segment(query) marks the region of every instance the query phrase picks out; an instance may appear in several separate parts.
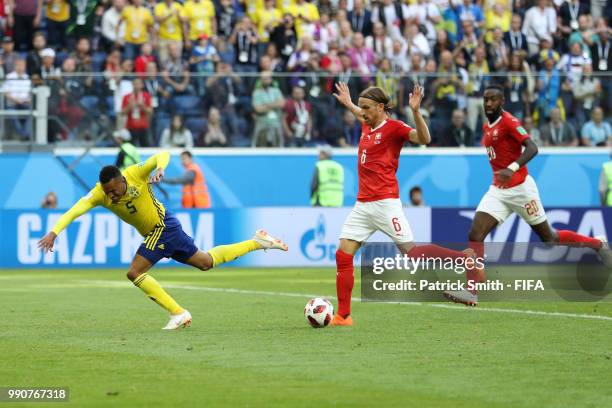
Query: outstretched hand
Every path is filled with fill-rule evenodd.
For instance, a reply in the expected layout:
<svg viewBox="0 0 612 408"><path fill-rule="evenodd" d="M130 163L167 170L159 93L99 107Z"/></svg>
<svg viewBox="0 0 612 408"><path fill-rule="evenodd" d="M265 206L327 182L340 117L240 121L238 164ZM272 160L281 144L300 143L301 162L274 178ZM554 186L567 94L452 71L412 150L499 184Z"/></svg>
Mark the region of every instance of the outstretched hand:
<svg viewBox="0 0 612 408"><path fill-rule="evenodd" d="M149 182L153 184L153 183L157 183L161 182L164 176L164 169L162 168L160 168L155 171L155 172L150 178Z"/></svg>
<svg viewBox="0 0 612 408"><path fill-rule="evenodd" d="M412 93L409 94L409 105L412 110L413 111L417 111L420 109L420 105L424 95L424 89L421 85L415 84Z"/></svg>
<svg viewBox="0 0 612 408"><path fill-rule="evenodd" d="M343 82L339 82L335 84L336 91L338 92L333 94L334 96L338 101L339 102L345 106L349 106L352 102L352 101L349 88L347 84Z"/></svg>
<svg viewBox="0 0 612 408"><path fill-rule="evenodd" d="M54 242L57 236L55 233L51 231L42 238L38 243L38 248L44 251L45 253L50 251L53 252L53 250Z"/></svg>

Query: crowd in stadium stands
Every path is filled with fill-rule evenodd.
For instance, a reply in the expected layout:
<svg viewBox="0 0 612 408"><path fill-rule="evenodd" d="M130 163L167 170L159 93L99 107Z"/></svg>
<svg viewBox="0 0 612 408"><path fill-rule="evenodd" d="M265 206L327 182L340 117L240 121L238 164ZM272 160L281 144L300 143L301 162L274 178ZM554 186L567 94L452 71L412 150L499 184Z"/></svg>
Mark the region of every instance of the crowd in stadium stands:
<svg viewBox="0 0 612 408"><path fill-rule="evenodd" d="M482 93L487 84L500 84L506 89L506 109L522 120L539 145L607 145L612 139L612 131L604 114L612 108L612 82L606 74L612 65L610 47L612 0L411 0L404 2L389 0L184 0L0 0L2 39L1 65L6 108L31 109L30 88L45 84L51 88L49 108L49 141L95 138L94 129L128 128L136 146L308 146L323 143L339 146L356 146L360 136L360 124L337 104L332 94L334 81L347 82L354 99L369 84L385 88L396 105L392 115L411 123L408 95L417 81L426 87L423 112L430 125L434 146L478 146L483 122ZM12 128L17 137L27 137L28 119L14 119Z"/></svg>

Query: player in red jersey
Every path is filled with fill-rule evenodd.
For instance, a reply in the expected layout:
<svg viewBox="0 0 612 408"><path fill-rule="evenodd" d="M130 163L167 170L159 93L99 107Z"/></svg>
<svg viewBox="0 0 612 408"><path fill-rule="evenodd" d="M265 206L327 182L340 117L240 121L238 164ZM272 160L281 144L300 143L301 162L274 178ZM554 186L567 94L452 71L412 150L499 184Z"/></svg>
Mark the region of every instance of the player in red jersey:
<svg viewBox="0 0 612 408"><path fill-rule="evenodd" d="M337 83L335 96L339 102L349 109L362 124L362 131L358 151L358 172L359 186L357 202L345 222L341 232L339 248L336 253L336 263L337 267L336 284L338 303L337 313L332 321L332 325L351 326L353 321L350 315L351 295L354 283L353 257L362 244L376 231L381 231L390 237L396 244L402 253L415 257L422 256L448 258L468 258L474 256L473 250L455 251L434 245L414 246L412 230L406 219L399 196L398 182L396 176L400 152L405 142L409 141L421 145L428 144L431 140L428 128L419 111L421 101L423 97L423 88L417 84L409 98L409 104L414 116L416 130L401 121L391 119L388 114L391 108L389 96L379 87L369 87L359 95L358 106L353 104L348 86L343 83Z"/></svg>
<svg viewBox="0 0 612 408"><path fill-rule="evenodd" d="M538 148L516 117L503 110L504 98L503 87L492 85L486 88L484 94L484 107L488 122L483 125L483 141L494 175L492 184L478 205L469 234L470 246L480 258L484 252L484 239L497 225L503 223L512 213L516 213L526 221L543 242L565 245L578 245L591 248L598 252L606 267L612 267L612 255L605 237L592 238L567 230L554 230L548 222L540 198L538 189L534 180L528 173L526 164L538 154ZM476 306L478 299L476 291L445 291L445 296L453 301L471 306ZM468 271L467 281L482 281L486 279L483 271Z"/></svg>

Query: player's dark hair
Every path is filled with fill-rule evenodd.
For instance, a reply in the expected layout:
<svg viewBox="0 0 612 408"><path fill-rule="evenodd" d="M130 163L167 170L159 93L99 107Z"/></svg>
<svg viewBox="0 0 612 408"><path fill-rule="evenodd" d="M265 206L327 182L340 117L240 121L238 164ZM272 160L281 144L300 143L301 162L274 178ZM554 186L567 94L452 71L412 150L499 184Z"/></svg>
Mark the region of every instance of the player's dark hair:
<svg viewBox="0 0 612 408"><path fill-rule="evenodd" d="M491 89L496 90L503 94L504 94L504 88L500 85L496 84L492 84L485 87L485 91Z"/></svg>
<svg viewBox="0 0 612 408"><path fill-rule="evenodd" d="M190 152L186 150L182 152L181 155L185 155L190 158L192 158L193 157L191 153L192 152Z"/></svg>
<svg viewBox="0 0 612 408"><path fill-rule="evenodd" d="M375 102L383 104L385 111L390 112L394 107L389 96L383 89L379 87L371 86L362 91L359 96L360 98L364 98L372 100Z"/></svg>
<svg viewBox="0 0 612 408"><path fill-rule="evenodd" d="M99 180L101 184L105 184L117 177L121 177L121 172L119 168L113 165L109 165L102 168L99 175Z"/></svg>

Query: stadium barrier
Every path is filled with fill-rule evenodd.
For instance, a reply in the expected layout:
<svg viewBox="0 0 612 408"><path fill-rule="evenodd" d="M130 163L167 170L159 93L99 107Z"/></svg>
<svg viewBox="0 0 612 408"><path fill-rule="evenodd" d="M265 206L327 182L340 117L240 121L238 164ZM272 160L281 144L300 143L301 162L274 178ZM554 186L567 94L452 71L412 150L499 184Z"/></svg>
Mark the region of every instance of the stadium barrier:
<svg viewBox="0 0 612 408"><path fill-rule="evenodd" d="M335 254L341 227L351 208L261 207L257 208L211 210L207 211L181 210L175 213L187 233L193 237L197 246L204 249L217 245L243 240L251 237L256 228L262 227L286 241L290 249L288 253L277 251L252 253L229 264L231 266L258 267L327 267L335 265ZM42 254L36 247L37 241L50 229L62 212L54 210L4 210L0 212L0 229L4 232L0 245L0 266L4 268L126 267L143 239L132 227L122 222L113 213L96 209L78 219L59 235L54 253ZM418 242L465 242L474 209L413 207L404 209ZM612 208L568 208L549 208L547 214L552 225L557 228L568 228L587 235L609 235L608 231L612 232ZM493 232L489 239L498 242L538 242L528 225L513 214L504 224ZM377 233L369 240L382 242L389 241L384 235ZM523 258L522 262L535 261Z"/></svg>
<svg viewBox="0 0 612 408"><path fill-rule="evenodd" d="M317 157L317 149L193 149L194 158L205 173L214 209L276 206L297 207L310 205L310 184ZM102 166L115 163L117 149L95 149L85 156L85 149L55 149L57 157L50 153L23 154L7 153L0 155L0 171L3 175L3 187L0 191L0 209L39 209L41 198L51 190L57 194L60 208L68 208L97 183L99 170ZM411 187L418 185L422 188L426 204L435 207L476 207L491 181L492 172L483 148L405 148L400 158L398 176L401 199L405 202ZM544 206L570 207L577 206L591 207L599 205L598 182L603 163L610 159L608 148L542 148L539 154L528 166L539 187ZM344 205L351 206L357 198L357 149L334 149L334 158L345 168ZM167 207L174 209L180 206L181 192L178 186L162 185L169 194L167 198L158 195ZM166 177L176 177L184 172L179 158L180 149L173 149L170 163L166 171ZM143 160L159 149L142 149L141 156Z"/></svg>

